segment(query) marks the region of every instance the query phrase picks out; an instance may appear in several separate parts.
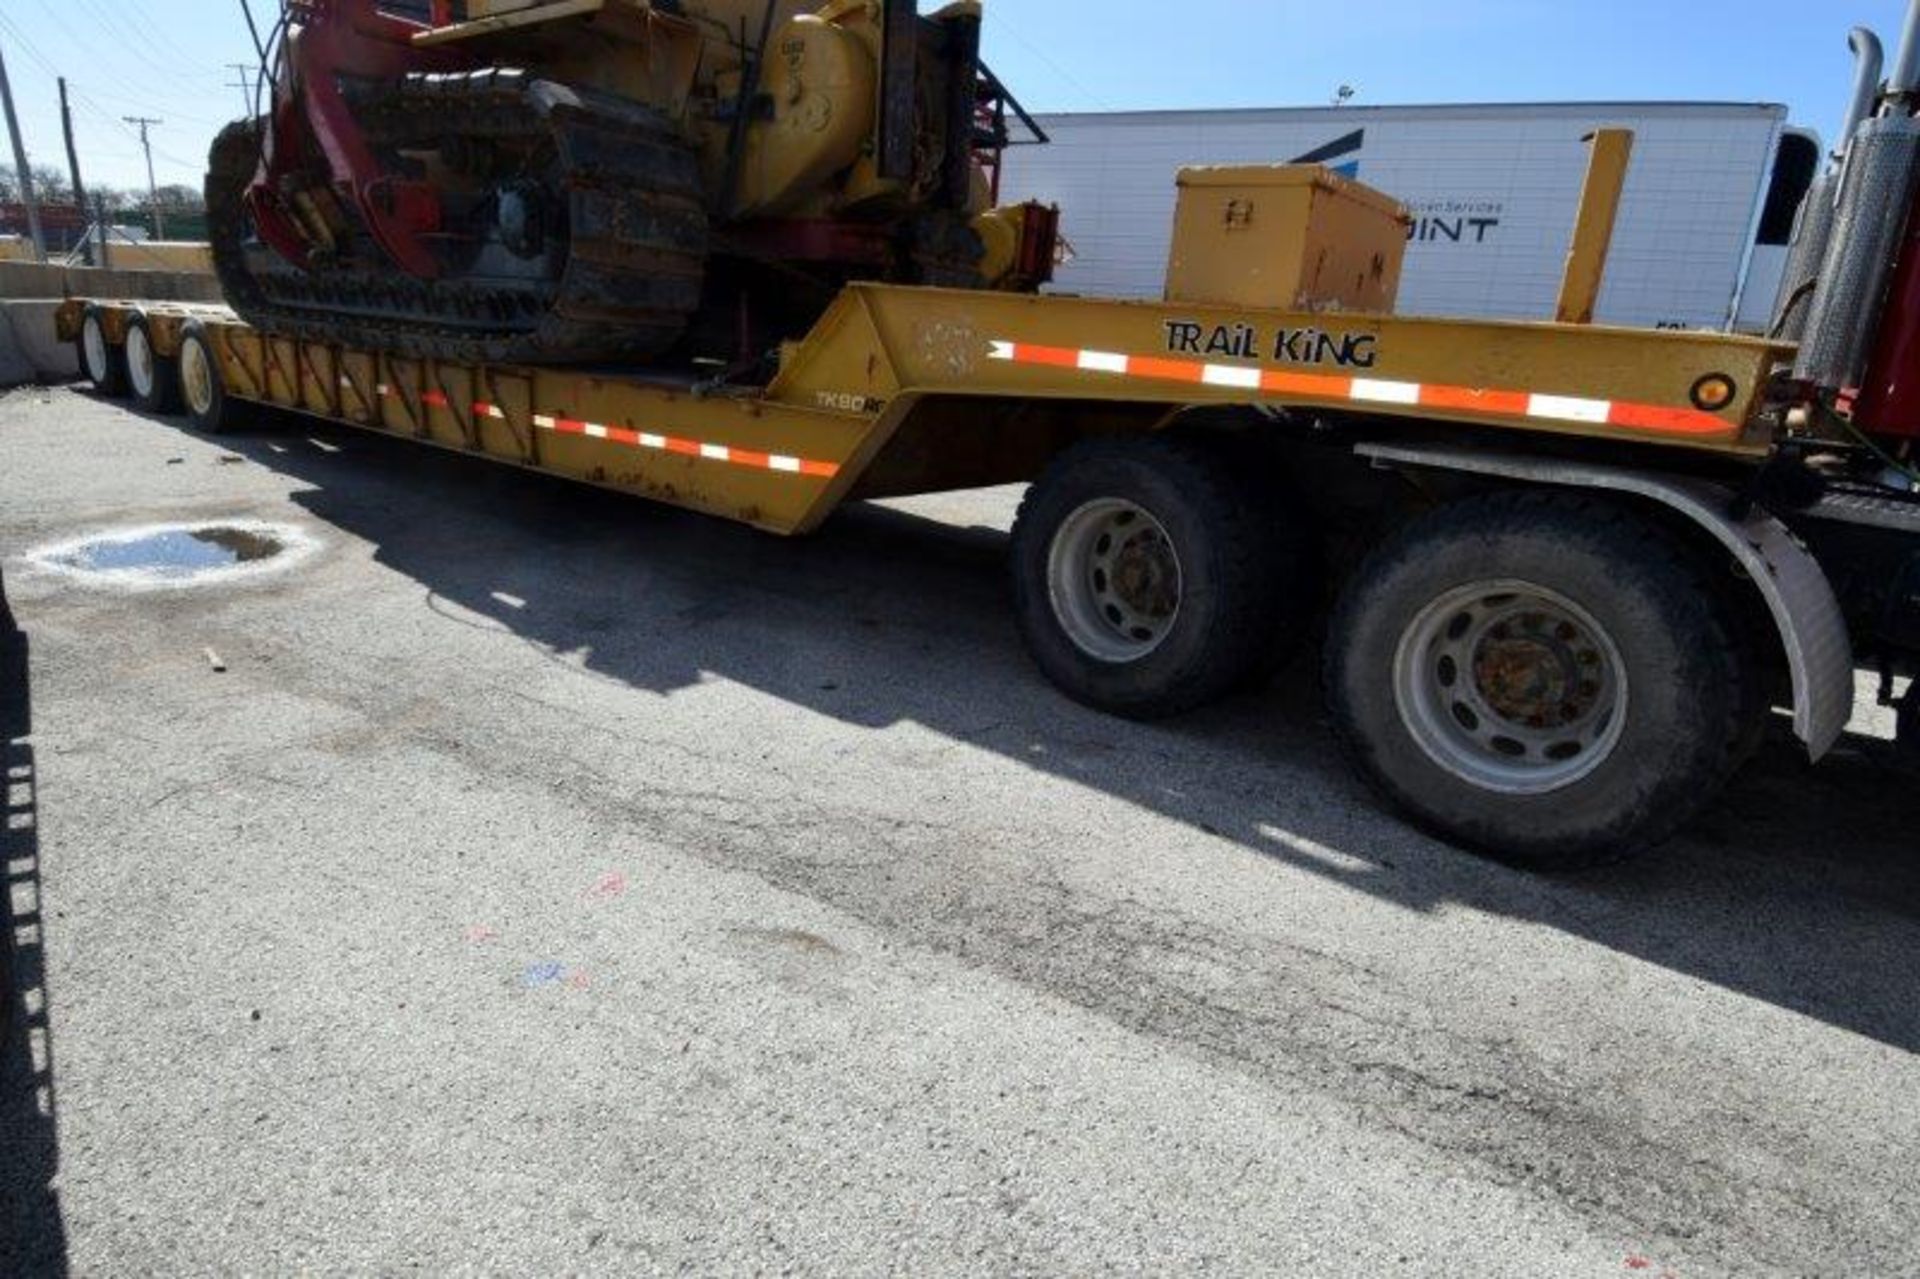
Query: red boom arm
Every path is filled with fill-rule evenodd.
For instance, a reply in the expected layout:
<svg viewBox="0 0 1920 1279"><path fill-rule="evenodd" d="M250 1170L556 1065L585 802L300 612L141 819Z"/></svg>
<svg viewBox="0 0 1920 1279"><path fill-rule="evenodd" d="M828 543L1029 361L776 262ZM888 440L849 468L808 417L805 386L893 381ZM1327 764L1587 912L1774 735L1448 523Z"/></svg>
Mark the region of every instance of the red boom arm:
<svg viewBox="0 0 1920 1279"><path fill-rule="evenodd" d="M290 204L290 192L298 188L301 170L317 151L336 194L360 218L369 233L398 268L420 279L439 276L441 267L425 237L440 228L440 203L431 188L385 174L347 105L340 78L393 79L411 72L455 69L464 64L454 54L416 49L411 39L423 26L379 11L374 0L293 0L261 166L245 197L262 239L293 264L305 266L318 245ZM437 22L449 6L438 0L433 10Z"/></svg>

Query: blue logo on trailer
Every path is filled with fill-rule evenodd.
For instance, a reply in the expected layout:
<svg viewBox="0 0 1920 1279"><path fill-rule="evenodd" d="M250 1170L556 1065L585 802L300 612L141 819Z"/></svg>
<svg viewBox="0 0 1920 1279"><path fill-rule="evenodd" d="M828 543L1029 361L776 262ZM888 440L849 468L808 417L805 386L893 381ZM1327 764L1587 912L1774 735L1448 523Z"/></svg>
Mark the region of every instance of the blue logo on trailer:
<svg viewBox="0 0 1920 1279"><path fill-rule="evenodd" d="M1343 177L1357 180L1360 167L1360 152L1364 146L1365 129L1354 131L1320 147L1300 155L1290 162L1296 164L1324 164ZM1340 165L1332 162L1348 156L1353 157Z"/></svg>

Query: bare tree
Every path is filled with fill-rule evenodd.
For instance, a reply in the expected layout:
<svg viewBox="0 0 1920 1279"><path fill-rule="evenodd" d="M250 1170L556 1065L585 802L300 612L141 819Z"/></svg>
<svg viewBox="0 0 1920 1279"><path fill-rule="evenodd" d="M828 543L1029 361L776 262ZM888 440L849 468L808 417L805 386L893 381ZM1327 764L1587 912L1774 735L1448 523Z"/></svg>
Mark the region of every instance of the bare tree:
<svg viewBox="0 0 1920 1279"><path fill-rule="evenodd" d="M31 164L30 169L37 198L50 203L62 203L72 201L72 190L67 173L58 167L46 164Z"/></svg>
<svg viewBox="0 0 1920 1279"><path fill-rule="evenodd" d="M169 211L192 212L199 212L204 207L204 197L201 191L191 186L183 184L172 184L159 187L157 191L158 200L162 208Z"/></svg>

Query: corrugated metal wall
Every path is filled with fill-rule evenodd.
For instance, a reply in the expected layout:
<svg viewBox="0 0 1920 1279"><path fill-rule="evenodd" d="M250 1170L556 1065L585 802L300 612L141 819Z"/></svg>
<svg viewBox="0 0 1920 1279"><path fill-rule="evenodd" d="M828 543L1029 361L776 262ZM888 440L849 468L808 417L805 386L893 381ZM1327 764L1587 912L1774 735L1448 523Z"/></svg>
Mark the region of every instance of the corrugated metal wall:
<svg viewBox="0 0 1920 1279"><path fill-rule="evenodd" d="M1403 280L1400 312L1539 319L1551 315L1586 164L1583 135L1602 124L1634 128L1637 142L1598 317L1602 323L1704 327L1725 326L1738 291L1785 112L1781 106L1730 104L1548 104L1412 108L1355 108L1044 116L1052 146L1017 148L1009 154L1003 198L1058 202L1077 258L1060 273L1060 291L1154 297L1161 292L1175 197L1174 172L1185 164L1283 163L1311 155L1403 200L1418 218Z"/></svg>

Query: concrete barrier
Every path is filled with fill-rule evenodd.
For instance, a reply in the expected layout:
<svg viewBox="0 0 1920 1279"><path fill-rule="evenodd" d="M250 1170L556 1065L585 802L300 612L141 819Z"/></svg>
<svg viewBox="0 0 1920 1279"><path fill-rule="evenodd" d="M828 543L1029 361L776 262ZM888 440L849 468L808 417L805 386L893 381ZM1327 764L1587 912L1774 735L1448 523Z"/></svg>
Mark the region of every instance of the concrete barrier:
<svg viewBox="0 0 1920 1279"><path fill-rule="evenodd" d="M213 302L222 300L217 278L199 271L170 271L76 267L24 262L0 262L0 299L88 297Z"/></svg>
<svg viewBox="0 0 1920 1279"><path fill-rule="evenodd" d="M23 262L0 262L0 384L0 388L35 381L48 382L72 379L79 371L72 346L54 340L52 313L60 301L70 297L189 302L219 302L223 300L217 278L196 272L85 268Z"/></svg>
<svg viewBox="0 0 1920 1279"><path fill-rule="evenodd" d="M70 381L80 373L77 352L73 345L56 339L54 328L54 312L61 302L56 299L0 300L0 387L32 382Z"/></svg>
<svg viewBox="0 0 1920 1279"><path fill-rule="evenodd" d="M210 243L195 241L144 241L111 245L111 267L117 270L156 270L212 275L214 270Z"/></svg>

